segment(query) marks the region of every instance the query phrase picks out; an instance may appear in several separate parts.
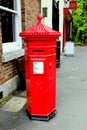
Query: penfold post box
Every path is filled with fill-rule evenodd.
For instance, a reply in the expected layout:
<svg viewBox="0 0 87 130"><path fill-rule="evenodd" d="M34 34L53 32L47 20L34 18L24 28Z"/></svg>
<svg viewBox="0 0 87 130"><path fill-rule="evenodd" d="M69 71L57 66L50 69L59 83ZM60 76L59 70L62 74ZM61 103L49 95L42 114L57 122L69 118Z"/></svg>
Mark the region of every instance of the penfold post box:
<svg viewBox="0 0 87 130"><path fill-rule="evenodd" d="M26 87L27 102L26 106L27 112L31 120L42 120L47 121L54 117L56 113L56 39L58 39L61 34L58 32L53 30L49 27L41 23L42 17L40 13L37 17L38 21L39 22L35 25L24 31L19 34L23 39L25 43L25 69Z"/></svg>

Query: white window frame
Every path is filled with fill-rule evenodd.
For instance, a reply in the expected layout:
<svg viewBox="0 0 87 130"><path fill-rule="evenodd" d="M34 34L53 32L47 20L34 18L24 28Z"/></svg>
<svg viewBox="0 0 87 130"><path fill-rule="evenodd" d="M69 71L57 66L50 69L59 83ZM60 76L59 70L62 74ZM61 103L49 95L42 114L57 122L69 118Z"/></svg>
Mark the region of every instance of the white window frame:
<svg viewBox="0 0 87 130"><path fill-rule="evenodd" d="M6 7L0 6L0 9L10 12L11 12L15 14L15 42L2 43L2 47L3 49L2 50L3 54L4 54L18 50L22 49L22 41L20 37L19 38L19 33L20 33L22 29L21 28L21 1L19 0L15 0L14 3L15 6L16 4L15 9L15 10L10 9Z"/></svg>

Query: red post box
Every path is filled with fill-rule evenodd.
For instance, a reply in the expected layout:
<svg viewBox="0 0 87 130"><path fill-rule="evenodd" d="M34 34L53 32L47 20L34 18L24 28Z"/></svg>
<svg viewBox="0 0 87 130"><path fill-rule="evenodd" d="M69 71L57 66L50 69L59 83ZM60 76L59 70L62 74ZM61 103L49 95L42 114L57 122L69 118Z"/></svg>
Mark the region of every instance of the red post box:
<svg viewBox="0 0 87 130"><path fill-rule="evenodd" d="M42 17L40 14L37 16L38 22L38 23L32 27L31 27L23 32L20 33L20 35L23 39L25 42L25 67L26 85L27 102L26 109L27 107L27 111L31 120L48 120L55 116L56 112L56 40L60 35L60 33L51 29L51 28L41 23Z"/></svg>

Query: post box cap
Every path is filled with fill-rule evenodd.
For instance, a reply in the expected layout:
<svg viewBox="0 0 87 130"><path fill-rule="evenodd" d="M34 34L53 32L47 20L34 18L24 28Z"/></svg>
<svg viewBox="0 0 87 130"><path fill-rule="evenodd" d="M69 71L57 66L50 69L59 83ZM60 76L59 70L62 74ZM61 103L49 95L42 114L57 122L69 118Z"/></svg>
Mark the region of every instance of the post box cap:
<svg viewBox="0 0 87 130"><path fill-rule="evenodd" d="M54 30L48 26L41 23L42 17L42 16L40 13L37 17L38 23L37 21L37 25L36 23L35 25L20 33L19 36L26 40L30 40L28 39L33 40L34 40L34 37L36 41L38 38L42 39L46 38L44 39L48 38L52 38L56 39L60 37L59 36L62 34L59 32Z"/></svg>

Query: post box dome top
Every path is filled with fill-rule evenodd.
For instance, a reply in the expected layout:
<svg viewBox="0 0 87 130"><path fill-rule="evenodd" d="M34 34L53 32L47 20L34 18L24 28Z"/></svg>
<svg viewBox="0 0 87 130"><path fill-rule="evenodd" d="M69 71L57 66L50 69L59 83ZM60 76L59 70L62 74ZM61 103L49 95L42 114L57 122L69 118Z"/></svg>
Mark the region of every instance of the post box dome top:
<svg viewBox="0 0 87 130"><path fill-rule="evenodd" d="M36 25L35 23L35 25L20 33L19 36L26 40L32 39L31 40L35 38L36 41L38 38L42 39L46 38L44 39L48 38L52 38L56 39L59 38L60 34L61 36L60 32L54 30L48 26L41 23L42 17L42 16L40 13L37 17L38 21Z"/></svg>

